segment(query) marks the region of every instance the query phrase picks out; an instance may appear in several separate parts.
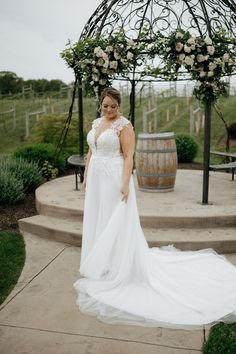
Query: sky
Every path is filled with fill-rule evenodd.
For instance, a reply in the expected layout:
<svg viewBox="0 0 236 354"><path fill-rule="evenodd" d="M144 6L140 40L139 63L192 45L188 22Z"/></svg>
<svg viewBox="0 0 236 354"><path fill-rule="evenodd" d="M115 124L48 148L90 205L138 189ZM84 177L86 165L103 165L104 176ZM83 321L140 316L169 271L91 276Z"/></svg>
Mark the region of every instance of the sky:
<svg viewBox="0 0 236 354"><path fill-rule="evenodd" d="M38 1L34 0L0 0L0 71L12 71L25 80L30 79L40 79L44 78L50 80L55 79L59 79L63 81L67 84L74 80L73 70L69 68L59 54L64 50L69 39L74 43L78 40L83 29L86 23L102 1L103 0L42 0ZM230 81L235 85L236 81L235 75Z"/></svg>
<svg viewBox="0 0 236 354"><path fill-rule="evenodd" d="M73 42L77 41L86 23L101 2L101 0L42 0L38 1L34 0L0 0L0 71L12 71L25 80L30 79L39 79L44 78L49 80L56 79L69 83L74 80L73 71L67 67L65 62L60 56L61 51L64 50L69 39Z"/></svg>

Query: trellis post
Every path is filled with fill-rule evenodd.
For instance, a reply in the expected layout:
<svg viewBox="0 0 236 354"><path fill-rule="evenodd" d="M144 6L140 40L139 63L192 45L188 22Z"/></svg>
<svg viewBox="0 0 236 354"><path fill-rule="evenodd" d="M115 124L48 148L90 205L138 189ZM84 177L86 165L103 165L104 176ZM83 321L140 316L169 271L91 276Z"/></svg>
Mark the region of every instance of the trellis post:
<svg viewBox="0 0 236 354"><path fill-rule="evenodd" d="M208 204L209 181L209 174L210 154L210 149L211 129L211 110L212 106L211 102L207 102L205 105L205 115L204 136L204 152L203 173L203 184L202 199L202 203L204 204Z"/></svg>
<svg viewBox="0 0 236 354"><path fill-rule="evenodd" d="M79 155L82 157L84 154L84 145L83 126L83 96L82 83L82 79L80 75L78 75L78 114L79 118L78 123L79 127Z"/></svg>

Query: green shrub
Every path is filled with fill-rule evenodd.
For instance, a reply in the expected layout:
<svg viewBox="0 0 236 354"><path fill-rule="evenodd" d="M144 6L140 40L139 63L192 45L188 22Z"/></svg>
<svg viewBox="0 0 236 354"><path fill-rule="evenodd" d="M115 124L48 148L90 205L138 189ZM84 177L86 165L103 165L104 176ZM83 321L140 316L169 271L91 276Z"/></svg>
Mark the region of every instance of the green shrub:
<svg viewBox="0 0 236 354"><path fill-rule="evenodd" d="M37 122L31 134L31 138L33 142L38 143L48 143L52 144L56 147L59 141L61 134L63 127L64 129L65 122L67 118L65 115L62 116L54 114L44 116L44 117ZM65 162L69 156L73 154L78 154L79 146L78 118L78 115L73 115L71 121L67 134L66 140L61 154L63 156L65 156ZM91 127L91 123L85 115L84 120L84 137L83 135L84 143L84 152L86 153L88 149L86 140L87 134ZM71 151L71 153L68 152Z"/></svg>
<svg viewBox="0 0 236 354"><path fill-rule="evenodd" d="M15 204L20 201L24 199L24 187L23 182L22 180L18 180L16 176L10 171L5 169L0 169L0 187L1 185L0 192L0 204Z"/></svg>
<svg viewBox="0 0 236 354"><path fill-rule="evenodd" d="M45 161L41 170L43 177L47 179L48 180L55 178L56 178L56 177L58 173L58 169L54 167L50 164L49 163L48 161Z"/></svg>
<svg viewBox="0 0 236 354"><path fill-rule="evenodd" d="M53 144L55 146L57 145L63 128L67 117L66 115L60 116L62 115L50 114L52 115L47 115L38 121L32 131L31 138L34 142L40 143L40 142ZM67 135L66 143L66 147L76 146L78 143L78 117L75 115L73 115Z"/></svg>
<svg viewBox="0 0 236 354"><path fill-rule="evenodd" d="M42 174L38 165L36 162L29 162L21 158L6 158L8 159L1 160L0 163L0 169L3 170L8 171L13 175L15 176L17 180L21 180L23 184L24 191L27 192L33 191L41 184L42 180Z"/></svg>
<svg viewBox="0 0 236 354"><path fill-rule="evenodd" d="M192 162L196 156L198 151L198 145L194 139L190 136L185 134L178 134L176 137L176 143L178 159L178 162Z"/></svg>
<svg viewBox="0 0 236 354"><path fill-rule="evenodd" d="M208 340L204 345L203 348L203 353L206 354L235 354L236 352L236 323L231 324L219 323L211 328Z"/></svg>
<svg viewBox="0 0 236 354"><path fill-rule="evenodd" d="M28 161L32 161L37 162L40 168L42 168L45 161L48 161L52 166L57 168L60 172L64 172L66 167L66 163L64 158L60 155L56 160L55 157L55 148L52 144L42 143L38 143L36 144L32 144L21 147L16 150L14 154L15 157L21 157L26 160Z"/></svg>

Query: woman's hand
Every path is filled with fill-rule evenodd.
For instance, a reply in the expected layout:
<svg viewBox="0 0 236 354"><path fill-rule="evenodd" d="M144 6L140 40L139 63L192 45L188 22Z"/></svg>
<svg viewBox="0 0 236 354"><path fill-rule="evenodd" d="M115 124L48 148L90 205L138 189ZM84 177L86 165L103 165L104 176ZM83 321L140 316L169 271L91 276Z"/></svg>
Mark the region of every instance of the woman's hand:
<svg viewBox="0 0 236 354"><path fill-rule="evenodd" d="M85 191L86 189L86 178L84 178L82 184L82 190Z"/></svg>
<svg viewBox="0 0 236 354"><path fill-rule="evenodd" d="M129 193L129 186L125 184L124 184L121 189L121 192L123 196L122 199L123 202L124 200L127 204L127 201Z"/></svg>

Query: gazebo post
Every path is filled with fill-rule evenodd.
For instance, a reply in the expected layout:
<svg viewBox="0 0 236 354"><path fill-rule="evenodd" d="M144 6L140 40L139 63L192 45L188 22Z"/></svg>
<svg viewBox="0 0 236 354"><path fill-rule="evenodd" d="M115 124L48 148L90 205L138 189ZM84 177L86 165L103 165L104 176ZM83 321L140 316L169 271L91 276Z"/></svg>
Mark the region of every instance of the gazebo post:
<svg viewBox="0 0 236 354"><path fill-rule="evenodd" d="M78 119L79 117L78 121L79 139L79 154L82 158L84 154L84 145L83 126L83 95L82 84L82 80L80 75L78 75Z"/></svg>
<svg viewBox="0 0 236 354"><path fill-rule="evenodd" d="M131 122L134 128L135 122L135 81L133 78L131 81L131 87L130 104L130 114Z"/></svg>
<svg viewBox="0 0 236 354"><path fill-rule="evenodd" d="M210 149L211 129L211 111L212 107L211 102L207 102L205 105L205 114L204 135L204 153L203 174L203 183L202 204L208 204L209 181L209 174L210 154Z"/></svg>

